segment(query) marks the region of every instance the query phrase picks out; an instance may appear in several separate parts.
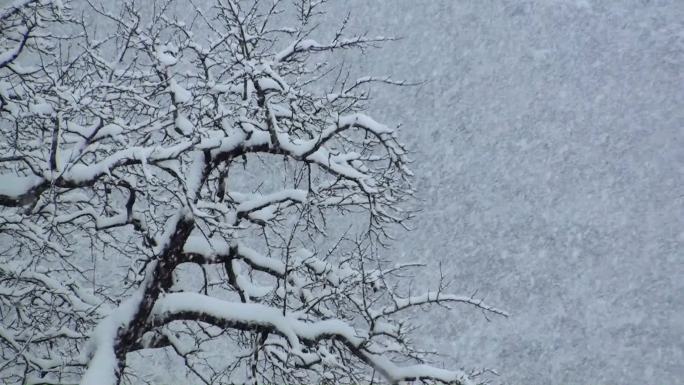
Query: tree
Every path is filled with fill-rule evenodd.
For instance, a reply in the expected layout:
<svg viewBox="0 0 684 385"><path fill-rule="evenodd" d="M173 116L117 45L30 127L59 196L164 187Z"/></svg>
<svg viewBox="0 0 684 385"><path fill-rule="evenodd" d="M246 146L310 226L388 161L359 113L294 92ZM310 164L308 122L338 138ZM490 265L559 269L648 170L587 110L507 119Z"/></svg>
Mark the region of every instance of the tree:
<svg viewBox="0 0 684 385"><path fill-rule="evenodd" d="M404 203L413 196L407 152L394 131L364 114L372 83L402 84L384 76L352 79L346 67L331 62L339 50L368 48L388 39L360 35L344 38L348 17L339 21L340 29L323 43L313 39L324 1L250 1L216 0L209 6L173 1L73 4L44 0L18 0L0 10L0 208L0 357L0 379L9 384L108 384L149 382L149 377L131 367L140 351L171 351L181 359L193 381L200 383L346 383L422 381L465 384L470 381L466 373L435 368L424 363L430 354L414 346L409 335L413 328L402 313L429 305L470 304L490 313L505 314L475 298L448 294L442 278L435 290L416 294L407 279L418 264L397 265L380 257L393 229L404 226L413 214ZM81 17L69 6L86 7Z"/></svg>

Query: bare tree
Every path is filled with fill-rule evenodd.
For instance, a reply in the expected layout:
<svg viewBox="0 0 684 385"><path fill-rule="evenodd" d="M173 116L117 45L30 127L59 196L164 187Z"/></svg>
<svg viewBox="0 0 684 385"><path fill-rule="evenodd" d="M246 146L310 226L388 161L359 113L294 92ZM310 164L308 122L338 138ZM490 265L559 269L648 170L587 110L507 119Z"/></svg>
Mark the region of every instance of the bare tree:
<svg viewBox="0 0 684 385"><path fill-rule="evenodd" d="M413 196L407 151L392 130L364 114L372 83L402 84L385 77L351 78L346 68L334 62L336 52L346 49L366 49L387 39L359 35L344 37L348 18L339 20L339 30L323 42L313 40L324 1L301 0L296 2L215 0L209 5L173 1L71 4L88 10L81 16L59 1L19 0L0 10L0 329L0 380L10 384L92 384L145 383L148 377L130 367L135 352L164 350L180 357L193 381L209 384L236 383L393 383L415 381L469 384L467 373L435 368L425 363L430 354L411 343L411 325L401 313L430 305L471 304L489 313L506 314L472 297L449 294L441 277L434 291L415 293L409 281L415 264L399 265L380 258L391 232L413 216L404 203Z"/></svg>

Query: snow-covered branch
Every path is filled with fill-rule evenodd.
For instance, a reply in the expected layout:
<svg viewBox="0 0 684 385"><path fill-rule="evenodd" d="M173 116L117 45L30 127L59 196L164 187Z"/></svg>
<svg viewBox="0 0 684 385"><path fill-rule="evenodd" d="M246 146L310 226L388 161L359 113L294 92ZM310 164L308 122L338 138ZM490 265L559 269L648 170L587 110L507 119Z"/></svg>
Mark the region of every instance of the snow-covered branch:
<svg viewBox="0 0 684 385"><path fill-rule="evenodd" d="M189 320L210 324L218 327L278 334L286 339L293 356L305 362L300 356L306 356L303 347L326 339L339 340L353 354L381 373L391 383L416 380L432 380L449 384L471 384L464 372L444 370L427 365L415 365L400 367L382 355L369 352L364 346L368 341L359 336L354 328L339 320L328 320L308 322L293 315L283 315L278 309L258 304L250 304L229 302L195 293L173 293L165 296L157 302L151 315L150 323L154 326L161 326L174 321Z"/></svg>
<svg viewBox="0 0 684 385"><path fill-rule="evenodd" d="M204 383L364 383L379 380L389 383L414 381L467 384L465 374L429 366L429 355L411 342L412 326L398 314L411 308L465 304L490 314L506 314L474 297L447 294L441 279L437 291L418 282L423 295L414 295L410 264L398 265L381 257L393 234L406 227L413 214L406 203L414 197L409 155L394 129L372 118L365 101L373 84L406 85L389 77L367 76L352 81L330 79L338 51L371 47L389 39L345 34L346 17L332 39L319 39L316 27L326 1L265 1L213 0L211 4L170 0L142 9L142 2L16 0L0 8L0 268L0 382L11 384L53 384L116 385L140 379L133 352L164 350L181 358L191 379ZM210 352L220 349L231 352L218 358ZM84 17L72 14L72 9L85 9Z"/></svg>

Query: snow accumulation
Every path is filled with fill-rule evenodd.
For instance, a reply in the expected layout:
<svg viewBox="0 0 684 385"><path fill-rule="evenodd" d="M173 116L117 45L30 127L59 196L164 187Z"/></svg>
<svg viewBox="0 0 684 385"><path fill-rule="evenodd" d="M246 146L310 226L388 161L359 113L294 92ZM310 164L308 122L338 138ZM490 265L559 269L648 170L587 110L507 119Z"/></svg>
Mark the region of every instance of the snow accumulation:
<svg viewBox="0 0 684 385"><path fill-rule="evenodd" d="M259 304L240 303L230 302L195 293L171 293L158 300L153 309L152 317L162 320L171 319L174 314L194 314L209 317L217 322L223 322L244 327L269 327L287 339L288 343L295 353L301 353L300 339L313 341L330 336L337 336L353 346L358 347L362 341L353 328L340 320L329 320L310 322L297 318L295 314L283 315L281 310ZM382 356L362 351L363 356L376 368L389 377L392 381L430 377L439 379L443 381L460 381L466 384L471 383L465 373L458 371L451 371L432 367L425 365L416 365L404 367L399 367L387 358Z"/></svg>
<svg viewBox="0 0 684 385"><path fill-rule="evenodd" d="M258 83L260 88L265 91L268 90L282 90L281 86L278 82L273 79L269 77L266 77L258 79Z"/></svg>
<svg viewBox="0 0 684 385"><path fill-rule="evenodd" d="M211 260L214 257L220 255L228 255L230 252L230 245L224 239L215 237L208 238L202 235L191 235L185 242L183 251L186 253L199 254Z"/></svg>
<svg viewBox="0 0 684 385"><path fill-rule="evenodd" d="M176 64L178 60L172 53L173 50L172 47L164 46L157 46L156 52L156 56L160 63L165 66L172 66Z"/></svg>
<svg viewBox="0 0 684 385"><path fill-rule="evenodd" d="M254 195L249 199L242 201L237 207L237 212L248 212L256 210L275 203L288 201L288 200L302 203L306 202L307 194L307 190L295 189L286 189L271 194L259 195Z"/></svg>
<svg viewBox="0 0 684 385"><path fill-rule="evenodd" d="M17 43L17 46L3 52L0 52L0 63L7 63L11 61L19 52L19 46Z"/></svg>
<svg viewBox="0 0 684 385"><path fill-rule="evenodd" d="M174 95L174 100L179 103L187 103L192 100L192 96L191 92L181 86L177 83L175 79L171 79L169 82L169 88L170 92Z"/></svg>
<svg viewBox="0 0 684 385"><path fill-rule="evenodd" d="M170 159L192 147L199 149L212 149L213 154L231 150L241 145L252 146L270 144L268 133L255 131L249 138L238 130L236 134L219 139L207 139L198 144L188 140L169 147L132 147L120 150L94 164L73 164L60 176L64 179L77 183L91 180L99 175L110 173L113 168L132 160L137 160L144 163ZM338 125L332 126L322 133L318 139L295 143L285 133L278 133L281 147L295 156L307 156L307 158L342 175L360 181L368 191L375 191L367 183L365 174L348 163L359 156L352 153L333 155L321 144L342 127L351 126L358 124L377 134L388 133L392 131L363 114L355 114L351 116L341 117ZM1 175L0 195L18 196L40 182L40 178ZM268 200L291 200L301 202L306 200L304 192L285 191L276 195L246 202L238 210L247 211L263 204ZM185 134L190 134L193 129L192 123L180 112L175 125ZM95 136L99 138L118 135L122 132L122 127L115 125L107 125Z"/></svg>
<svg viewBox="0 0 684 385"><path fill-rule="evenodd" d="M402 367L398 366L385 357L379 356L374 356L373 358L377 366L386 372L389 376L390 381L394 381L408 379L412 379L429 378L438 379L446 383L457 381L465 385L474 385L467 374L461 371L453 371L434 367L427 365L415 365Z"/></svg>
<svg viewBox="0 0 684 385"><path fill-rule="evenodd" d="M283 315L282 310L260 304L240 303L226 301L196 293L170 293L159 299L153 308L152 317L164 319L170 315L181 313L195 313L209 316L227 323L238 324L253 327L259 326L272 328L287 339L292 349L297 352L301 351L300 338L312 341L328 336L339 336L354 344L358 344L362 341L356 334L355 330L340 320L328 320L312 322L307 322L297 318L293 315Z"/></svg>
<svg viewBox="0 0 684 385"><path fill-rule="evenodd" d="M51 104L43 101L38 103L30 104L29 106L29 110L33 113L39 115L50 115L54 114L54 110Z"/></svg>
<svg viewBox="0 0 684 385"><path fill-rule="evenodd" d="M317 41L310 39L304 39L294 43L290 45L279 53L275 55L275 61L281 61L294 53L298 51L304 51L315 47L319 47L321 45Z"/></svg>
<svg viewBox="0 0 684 385"><path fill-rule="evenodd" d="M138 292L124 301L108 316L102 320L94 330L89 341L89 345L86 354L90 356L88 367L84 375L81 380L80 385L101 385L116 384L117 361L114 349L118 330L129 323L132 319L142 299L142 292Z"/></svg>
<svg viewBox="0 0 684 385"><path fill-rule="evenodd" d="M20 176L12 174L0 174L0 196L6 196L12 198L17 198L26 193L43 181L42 178L35 176Z"/></svg>
<svg viewBox="0 0 684 385"><path fill-rule="evenodd" d="M192 253L199 254L210 260L220 255L229 255L231 246L225 240L213 237L207 238L201 235L191 235L185 243L183 251L186 253ZM256 266L262 269L275 272L276 274L285 275L285 264L277 259L261 255L259 252L237 241L232 247L236 247L237 257L245 260L249 265Z"/></svg>
<svg viewBox="0 0 684 385"><path fill-rule="evenodd" d="M94 135L93 140L96 140L108 137L115 137L119 135L123 132L123 127L116 124L108 124L104 126Z"/></svg>
<svg viewBox="0 0 684 385"><path fill-rule="evenodd" d="M183 135L188 135L192 134L193 130L193 125L189 119L183 114L182 113L178 113L178 114L175 121L175 126L181 131Z"/></svg>

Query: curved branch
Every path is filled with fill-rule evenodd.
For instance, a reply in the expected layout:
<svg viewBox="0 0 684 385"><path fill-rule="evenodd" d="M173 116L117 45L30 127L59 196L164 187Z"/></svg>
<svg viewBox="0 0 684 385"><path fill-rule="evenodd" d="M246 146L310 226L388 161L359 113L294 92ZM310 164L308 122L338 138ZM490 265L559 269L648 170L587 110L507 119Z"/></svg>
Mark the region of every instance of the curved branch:
<svg viewBox="0 0 684 385"><path fill-rule="evenodd" d="M468 376L461 372L445 370L425 365L418 365L399 367L387 358L370 352L364 348L365 340L359 336L354 328L339 320L307 321L288 315L283 315L280 309L258 304L229 302L200 294L183 292L167 294L157 301L148 321L151 327L157 327L180 320L201 322L224 328L241 330L273 333L285 337L294 356L301 354L301 343L310 344L323 340L339 340L348 348L351 353L374 368L393 384L404 381L419 380L431 380L449 384L469 384Z"/></svg>

